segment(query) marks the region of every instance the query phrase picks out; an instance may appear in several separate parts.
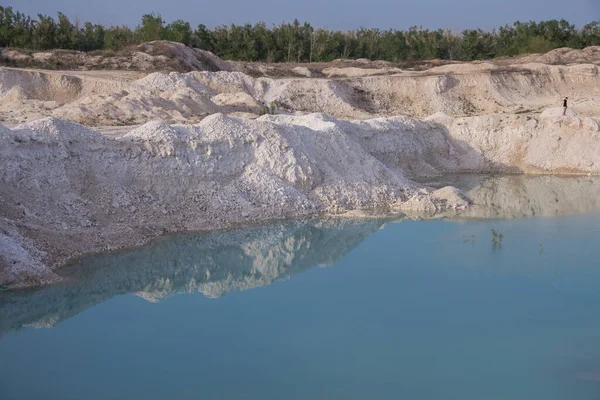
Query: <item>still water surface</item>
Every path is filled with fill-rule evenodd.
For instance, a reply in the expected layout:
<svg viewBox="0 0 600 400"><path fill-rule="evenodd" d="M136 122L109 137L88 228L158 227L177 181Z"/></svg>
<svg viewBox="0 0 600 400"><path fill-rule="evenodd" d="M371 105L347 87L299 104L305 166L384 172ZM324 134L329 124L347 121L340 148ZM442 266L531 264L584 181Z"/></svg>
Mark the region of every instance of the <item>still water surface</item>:
<svg viewBox="0 0 600 400"><path fill-rule="evenodd" d="M469 184L472 197L479 198L479 207L463 215L432 221L347 220L335 219L290 222L226 232L169 237L140 249L89 258L63 272L68 282L39 290L3 294L0 298L0 399L510 399L600 399L600 213L592 199L598 181L566 182L582 191L564 190L565 182L523 181L520 177L516 188L495 180ZM505 235L501 245L493 245L491 228Z"/></svg>

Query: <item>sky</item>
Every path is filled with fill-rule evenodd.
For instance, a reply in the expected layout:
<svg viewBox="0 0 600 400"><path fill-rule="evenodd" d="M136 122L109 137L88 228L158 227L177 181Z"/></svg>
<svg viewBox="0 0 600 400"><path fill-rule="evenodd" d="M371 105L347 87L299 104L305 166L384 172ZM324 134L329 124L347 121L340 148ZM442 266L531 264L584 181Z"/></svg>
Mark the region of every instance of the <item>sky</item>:
<svg viewBox="0 0 600 400"><path fill-rule="evenodd" d="M33 17L40 13L54 15L60 10L70 18L108 25L128 25L132 27L138 24L143 14L152 12L159 13L168 22L178 19L186 20L195 28L199 23L211 27L222 25L265 22L269 25L292 21L296 18L302 21L308 21L315 27L324 27L332 29L352 29L361 27L407 29L412 26L421 26L432 29L442 28L457 31L468 28L490 29L516 21L559 19L563 18L579 27L589 22L600 19L600 0L366 0L220 0L216 1L196 0L0 0L0 5L9 6Z"/></svg>

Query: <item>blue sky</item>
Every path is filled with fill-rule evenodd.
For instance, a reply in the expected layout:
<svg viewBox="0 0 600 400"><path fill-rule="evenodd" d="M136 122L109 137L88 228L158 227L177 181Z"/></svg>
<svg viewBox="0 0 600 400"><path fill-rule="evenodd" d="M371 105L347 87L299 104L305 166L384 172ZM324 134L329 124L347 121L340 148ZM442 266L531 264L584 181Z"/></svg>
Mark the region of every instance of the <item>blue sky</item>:
<svg viewBox="0 0 600 400"><path fill-rule="evenodd" d="M316 27L327 27L333 29L349 29L363 27L406 29L411 26L420 25L429 28L448 28L454 30L479 27L489 29L518 20L525 21L564 18L579 26L594 20L600 20L600 0L416 0L412 1L394 0L223 0L216 1L198 0L26 0L10 1L2 0L0 5L9 6L32 16L42 13L55 15L57 11L61 11L70 17L97 23L135 26L140 20L142 14L153 11L161 14L165 20L185 19L194 27L201 23L211 27L224 24L265 21L269 25L296 19L310 22Z"/></svg>

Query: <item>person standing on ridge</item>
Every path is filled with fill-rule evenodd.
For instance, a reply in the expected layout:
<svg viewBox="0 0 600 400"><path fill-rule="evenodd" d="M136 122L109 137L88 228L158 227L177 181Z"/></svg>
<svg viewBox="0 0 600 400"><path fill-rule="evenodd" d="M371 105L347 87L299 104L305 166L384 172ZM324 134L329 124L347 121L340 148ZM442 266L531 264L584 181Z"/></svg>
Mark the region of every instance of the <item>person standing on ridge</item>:
<svg viewBox="0 0 600 400"><path fill-rule="evenodd" d="M563 101L563 114L562 114L563 116L567 114L566 113L568 106L568 97L565 97Z"/></svg>

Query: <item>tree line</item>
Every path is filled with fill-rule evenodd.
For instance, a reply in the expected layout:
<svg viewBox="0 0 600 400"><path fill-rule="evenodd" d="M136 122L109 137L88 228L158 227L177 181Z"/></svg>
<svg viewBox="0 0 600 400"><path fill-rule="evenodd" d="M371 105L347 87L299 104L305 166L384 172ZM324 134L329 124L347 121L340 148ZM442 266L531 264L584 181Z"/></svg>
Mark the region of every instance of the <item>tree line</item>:
<svg viewBox="0 0 600 400"><path fill-rule="evenodd" d="M536 52L544 52L561 47L582 48L593 45L600 45L600 21L591 22L579 29L565 20L517 22L489 31L478 29L467 29L459 33L441 29L435 30L413 27L407 30L390 29L386 30L363 28L345 31L316 28L306 22L302 23L297 20L269 27L264 23L222 26L209 29L202 24L193 29L188 22L181 20L166 23L161 16L153 13L143 15L139 24L133 29L126 26L106 26L89 22L71 21L64 13L58 13L56 19L39 13L36 19L7 7L0 6L0 46L37 50L59 49L84 51L109 50L118 50L153 40L167 40L210 51L224 59L244 61L293 62L320 62L343 58L355 59L359 58L378 59L396 62L437 59L471 61Z"/></svg>

